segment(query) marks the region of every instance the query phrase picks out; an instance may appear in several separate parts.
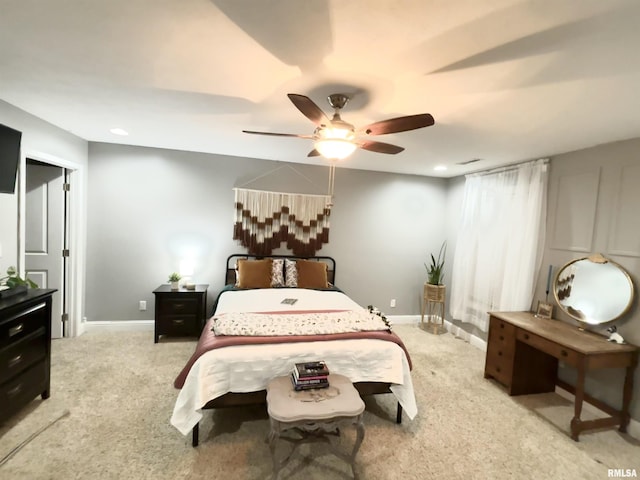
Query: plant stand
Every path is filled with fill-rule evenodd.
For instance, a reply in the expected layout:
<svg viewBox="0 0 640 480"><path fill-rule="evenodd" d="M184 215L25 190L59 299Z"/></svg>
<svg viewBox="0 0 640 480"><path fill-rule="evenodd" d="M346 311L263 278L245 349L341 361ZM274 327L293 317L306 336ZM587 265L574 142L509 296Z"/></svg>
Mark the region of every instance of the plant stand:
<svg viewBox="0 0 640 480"><path fill-rule="evenodd" d="M446 328L444 325L445 311L446 285L435 285L426 283L424 284L420 327L424 330L433 334L439 334L446 333ZM425 315L428 320L425 322Z"/></svg>

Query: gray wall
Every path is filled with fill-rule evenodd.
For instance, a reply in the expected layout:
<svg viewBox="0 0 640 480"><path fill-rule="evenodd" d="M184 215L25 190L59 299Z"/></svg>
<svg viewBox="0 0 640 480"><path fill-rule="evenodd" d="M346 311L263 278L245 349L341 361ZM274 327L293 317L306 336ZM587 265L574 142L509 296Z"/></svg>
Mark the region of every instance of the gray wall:
<svg viewBox="0 0 640 480"><path fill-rule="evenodd" d="M573 259L584 257L594 252L598 252L620 264L628 271L636 288L636 299L630 311L621 319L613 323L618 327L618 332L630 343L640 345L640 311L638 307L637 290L640 278L640 205L640 138L626 141L612 143L556 156L552 159L549 181L549 197L546 240L544 258L532 307L545 298L546 282L549 265L553 265L554 271ZM603 370L589 374L586 383L588 393L614 406L621 405L621 387L623 383L623 371L619 370ZM634 419L640 420L640 369L636 369L631 414ZM575 370L561 367L560 376L571 383L575 382ZM574 325L578 324L556 307L553 316ZM594 331L606 334L605 326ZM550 293L549 303L555 303Z"/></svg>
<svg viewBox="0 0 640 480"><path fill-rule="evenodd" d="M88 208L86 317L88 321L153 319L153 289L166 281L169 273L178 269L181 258L191 252L197 261L193 279L197 282L210 284L209 305L223 284L226 256L245 250L232 240L233 210L233 186L299 193L327 193L328 168L216 155L91 143L89 151L90 161ZM336 172L334 205L331 216L330 242L317 253L332 256L337 260L337 284L361 305L374 304L390 315L417 315L420 311L420 295L425 276L424 264L429 253L437 250L446 236L446 180L433 178L372 172L339 168ZM147 300L148 311L138 311L139 300ZM396 298L397 308L389 308L391 298Z"/></svg>
<svg viewBox="0 0 640 480"><path fill-rule="evenodd" d="M22 132L22 154L35 152L84 165L87 165L88 151L87 142L67 132L0 100L0 123ZM15 195L0 193L0 244L2 248L2 255L0 259L0 273L4 273L7 267L13 265L18 266L18 189Z"/></svg>

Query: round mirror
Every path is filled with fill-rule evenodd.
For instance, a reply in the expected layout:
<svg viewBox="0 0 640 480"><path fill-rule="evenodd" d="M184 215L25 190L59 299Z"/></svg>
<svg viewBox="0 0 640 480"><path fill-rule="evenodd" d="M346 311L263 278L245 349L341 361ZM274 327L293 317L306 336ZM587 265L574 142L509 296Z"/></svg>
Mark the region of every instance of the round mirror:
<svg viewBox="0 0 640 480"><path fill-rule="evenodd" d="M592 325L598 325L616 320L630 308L634 297L634 287L630 277L623 267L599 254L575 260L570 262L560 269L556 275L553 287L554 296L558 304L563 311L580 322Z"/></svg>

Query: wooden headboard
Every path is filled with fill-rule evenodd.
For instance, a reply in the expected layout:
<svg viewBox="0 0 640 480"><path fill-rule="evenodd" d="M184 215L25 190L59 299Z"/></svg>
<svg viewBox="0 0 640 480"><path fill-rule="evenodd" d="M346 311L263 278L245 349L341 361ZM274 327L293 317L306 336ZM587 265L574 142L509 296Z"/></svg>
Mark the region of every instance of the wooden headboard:
<svg viewBox="0 0 640 480"><path fill-rule="evenodd" d="M301 257L286 255L262 255L240 254L232 254L227 258L225 274L225 285L234 284L236 280L236 274L235 270L237 261L239 259L247 259L254 260L268 258L277 258L295 260L309 260L323 262L327 264L327 278L329 283L335 286L335 280L336 262L332 257L324 256Z"/></svg>

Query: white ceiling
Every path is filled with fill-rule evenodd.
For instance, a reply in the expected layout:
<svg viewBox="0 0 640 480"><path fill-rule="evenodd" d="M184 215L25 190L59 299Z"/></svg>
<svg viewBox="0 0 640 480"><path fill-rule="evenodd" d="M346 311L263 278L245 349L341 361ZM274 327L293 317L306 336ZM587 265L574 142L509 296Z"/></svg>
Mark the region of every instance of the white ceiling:
<svg viewBox="0 0 640 480"><path fill-rule="evenodd" d="M374 138L407 148L397 156L358 151L343 163L346 167L446 177L640 136L640 0L107 0L0 0L0 99L90 141L117 143L316 164L324 161L305 157L312 148L311 140L242 134L241 129L291 133L312 134L314 127L286 97L287 92L307 95L329 114L328 93L346 93L352 97L341 117L357 126L402 115L431 112L437 123L432 127ZM108 131L115 126L126 129L130 136L118 137ZM464 167L458 163L478 158L483 160ZM434 172L435 165L448 165L446 172Z"/></svg>

